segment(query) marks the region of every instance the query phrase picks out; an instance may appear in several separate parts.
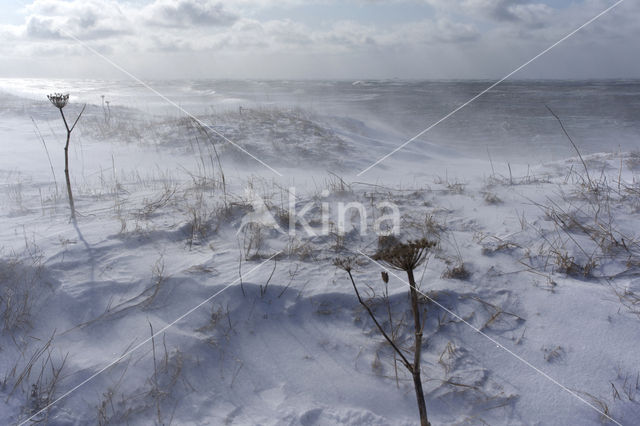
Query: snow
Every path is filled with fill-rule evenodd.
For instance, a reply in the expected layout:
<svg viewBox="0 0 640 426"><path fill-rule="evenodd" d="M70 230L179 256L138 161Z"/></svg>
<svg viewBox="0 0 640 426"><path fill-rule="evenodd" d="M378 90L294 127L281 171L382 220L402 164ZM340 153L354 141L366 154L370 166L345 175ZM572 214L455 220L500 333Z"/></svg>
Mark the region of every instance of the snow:
<svg viewBox="0 0 640 426"><path fill-rule="evenodd" d="M382 212L371 206L386 200L400 206L402 239L427 236L440 241L419 276L426 316L422 364L427 407L432 424L637 424L640 414L640 326L638 154L630 152L585 155L592 183L576 157L537 165L521 161L491 161L431 143L415 142L360 177L358 173L402 143L381 123L375 124L283 106L236 109L197 116L283 174L280 178L215 135L208 137L182 116L155 115L113 104L108 118L99 104L88 107L71 139L71 177L79 219L70 222L63 175L63 129L58 113L48 102L8 95L0 114L1 247L0 268L2 328L0 334L1 424L16 424L39 419L55 425L89 424L416 425L418 414L410 378L399 363L396 374L392 352L358 303L347 275L333 265L333 258L375 253L378 236L357 232L358 216L350 217L347 234L307 236L299 225L295 237L268 227L240 227L246 214L262 214L251 193L258 194L279 225L288 228L290 192L294 186L296 211L311 203L306 221L320 227L323 202L336 214L338 202L360 202L367 207L369 227ZM372 306L388 327L380 267L361 255L353 278L364 293L376 296ZM401 271L389 281L387 300L397 322L408 318L407 287ZM409 347L413 337L409 327L398 328L398 339ZM459 280L451 269L462 264L469 275ZM64 111L71 117L80 110L73 101ZM36 125L50 154L50 163Z"/></svg>

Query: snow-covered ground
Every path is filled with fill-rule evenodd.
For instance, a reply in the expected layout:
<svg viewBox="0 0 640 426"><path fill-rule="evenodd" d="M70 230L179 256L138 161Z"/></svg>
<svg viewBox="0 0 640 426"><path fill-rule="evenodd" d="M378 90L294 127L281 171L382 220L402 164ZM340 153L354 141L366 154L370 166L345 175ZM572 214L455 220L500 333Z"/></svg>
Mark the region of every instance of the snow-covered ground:
<svg viewBox="0 0 640 426"><path fill-rule="evenodd" d="M401 143L392 132L358 120L283 107L237 108L197 117L213 126L206 130L185 116L158 116L125 107L89 105L71 138L70 164L78 221L70 221L63 170L64 129L58 111L47 102L6 95L0 110L1 155L0 160L0 285L0 424L79 424L417 425L418 415L412 381L358 302L346 273L333 265L334 258L357 257L353 276L386 328L408 349L412 342L405 276L396 271L386 287L380 277L381 267L369 259L381 242L372 229L383 201L400 207L400 239L428 238L439 243L418 272L425 313L422 374L431 424L573 425L612 423L631 425L640 423L640 155L632 152L601 153L539 165L479 159L423 142L415 142L362 176L356 174ZM308 235L299 221L295 236L288 233L291 197L298 212L309 205L304 220L319 227L325 206L331 215L326 235ZM337 228L338 203L359 203L367 208L367 232L362 233L359 215L348 215L345 233ZM275 221L268 226L246 225L242 219L267 212ZM219 136L218 132L270 166L274 173ZM73 99L64 112L71 118L80 111Z"/></svg>

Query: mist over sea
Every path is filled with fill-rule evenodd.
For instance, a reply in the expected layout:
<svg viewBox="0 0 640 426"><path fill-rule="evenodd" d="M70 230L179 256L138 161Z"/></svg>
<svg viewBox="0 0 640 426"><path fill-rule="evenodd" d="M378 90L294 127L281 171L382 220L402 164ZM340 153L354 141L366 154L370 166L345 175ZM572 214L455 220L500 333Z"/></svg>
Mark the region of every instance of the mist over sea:
<svg viewBox="0 0 640 426"><path fill-rule="evenodd" d="M493 89L424 135L420 139L458 152L462 155L487 157L489 151L493 159L534 162L561 159L575 154L557 122L545 107L549 106L560 116L567 130L584 154L605 151L628 151L640 149L640 81L527 81L508 81ZM242 108L302 108L318 115L329 126L349 120L356 132L360 121L362 131L388 141L397 140L398 145L420 132L491 85L492 81L275 81L239 80L165 80L148 82L148 84L192 114L209 114ZM20 79L0 79L0 91L31 99L45 99L46 94L56 91L70 92L72 102L84 102L101 105L103 94L112 107L121 106L136 108L149 113L179 116L183 113L140 84L128 81Z"/></svg>

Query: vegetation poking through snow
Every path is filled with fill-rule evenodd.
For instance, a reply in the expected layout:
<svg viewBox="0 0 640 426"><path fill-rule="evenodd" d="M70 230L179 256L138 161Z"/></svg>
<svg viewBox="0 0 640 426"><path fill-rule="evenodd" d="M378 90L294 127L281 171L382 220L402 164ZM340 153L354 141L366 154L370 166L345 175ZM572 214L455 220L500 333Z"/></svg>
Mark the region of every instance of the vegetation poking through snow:
<svg viewBox="0 0 640 426"><path fill-rule="evenodd" d="M288 183L259 175L222 140L188 120L135 114L113 106L97 111L89 106L68 154L75 163L73 185L78 222L66 223L66 208L49 173L51 165L39 144L40 170L0 170L5 188L0 212L4 221L0 267L0 392L4 402L0 422L10 424L26 420L107 424L190 423L415 424L415 402L422 400L432 423L577 422L587 424L612 418L625 424L637 418L640 397L634 353L640 316L639 154L593 154L537 167L493 164L490 178L482 178L490 166L474 160L438 178L421 174L411 186L399 181L371 184L324 172L293 196L295 211L312 202L303 219L316 228L324 226L323 203L358 202L370 208L362 221L359 212L346 215L343 232L335 215L327 219L327 235L306 235L300 219L290 211ZM201 117L233 140L270 160L337 167L336 157L358 149L314 115L298 110L249 108L240 113L222 112ZM364 234L384 212L373 208L379 202L395 203L401 211L401 230L395 235ZM575 391L602 413L590 409L535 373L467 325L465 321ZM243 190L251 187L274 217L274 223L243 223L244 216L261 212ZM375 259L406 274L410 287L361 258L348 257L358 252L376 251ZM216 293L216 297L132 353L126 352L157 331ZM80 390L49 408L50 402L117 359L115 363ZM540 396L556 393L568 398L549 411ZM350 278L347 282L330 267L335 257ZM43 141L56 136L40 123ZM295 236L287 232L293 220Z"/></svg>

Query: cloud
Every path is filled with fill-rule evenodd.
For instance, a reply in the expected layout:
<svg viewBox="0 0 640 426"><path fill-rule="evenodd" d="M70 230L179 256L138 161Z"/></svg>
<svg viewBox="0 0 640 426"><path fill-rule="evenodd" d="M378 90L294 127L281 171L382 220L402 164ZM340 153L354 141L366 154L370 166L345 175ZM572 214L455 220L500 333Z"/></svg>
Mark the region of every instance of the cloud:
<svg viewBox="0 0 640 426"><path fill-rule="evenodd" d="M172 36L165 34L154 35L156 34L150 36L150 42L154 49L155 50L163 52L192 52L196 50L192 40L185 39L181 37Z"/></svg>
<svg viewBox="0 0 640 426"><path fill-rule="evenodd" d="M230 26L238 19L237 15L226 10L221 2L206 0L156 0L146 6L140 7L130 3L119 4L116 0L36 0L25 8L27 15L24 30L27 37L37 39L57 39L64 38L64 30L83 40L94 40L138 33L145 35L157 33L157 27L188 30L199 27L221 27Z"/></svg>
<svg viewBox="0 0 640 426"><path fill-rule="evenodd" d="M57 39L63 37L54 19L36 16L32 16L28 18L26 26L26 35L33 38L48 39Z"/></svg>
<svg viewBox="0 0 640 426"><path fill-rule="evenodd" d="M464 0L462 4L472 10L483 13L499 22L523 23L529 26L538 27L544 26L544 23L548 21L550 16L553 14L553 9L546 4L533 2L524 0Z"/></svg>
<svg viewBox="0 0 640 426"><path fill-rule="evenodd" d="M128 49L167 52L176 51L239 50L264 49L287 52L353 52L390 47L394 48L428 43L433 44L454 45L458 43L469 43L482 39L472 19L457 19L452 10L475 14L481 11L483 16L512 23L521 22L516 28L536 26L549 7L524 0L422 0L445 12L432 19L417 19L412 22L390 25L367 23L357 20L342 20L336 16L334 22L327 20L310 27L302 22L287 18L260 20L253 14L253 8L277 7L294 6L301 8L310 3L328 3L339 4L337 0L284 0L276 2L272 0L241 0L224 4L217 0L155 0L143 6L137 3L112 0L35 0L25 8L27 15L23 29L25 37L30 41L69 42L60 28L84 41L114 40L114 46L123 45ZM364 5L372 2L364 0L347 0ZM396 0L400 5L404 0Z"/></svg>
<svg viewBox="0 0 640 426"><path fill-rule="evenodd" d="M21 24L0 25L0 52L8 57L74 56L79 64L83 54L89 68L95 61L86 50L61 32L61 28L125 64L139 64L141 72L173 69L178 74L192 72L192 63L213 64L212 70L226 72L225 76L235 76L233 69L259 74L266 69L275 78L279 70L291 77L296 69L303 75L328 72L327 76L340 76L340 70L349 75L380 69L394 76L450 77L452 72L478 73L477 77L501 75L517 62L528 59L611 5L610 0L579 0L561 8L546 0L394 0L394 7L414 7L420 1L427 16L408 16L403 12L389 19L374 15L383 9L374 0L202 0L34 0L23 9L24 19ZM609 55L625 49L637 58L640 29L635 18L640 11L640 4L632 2L624 4L560 46L565 52L555 61L564 64L568 55L586 56ZM352 13L357 8L372 8L360 16ZM320 20L314 15L323 5L327 5ZM430 13L424 2L434 7ZM548 65L550 76L554 67ZM612 61L610 68L617 73Z"/></svg>
<svg viewBox="0 0 640 426"><path fill-rule="evenodd" d="M375 45L379 43L375 40L379 34L374 27L358 23L354 21L340 21L333 24L329 30L321 31L317 31L314 35L315 40L325 45L334 45L342 50Z"/></svg>
<svg viewBox="0 0 640 426"><path fill-rule="evenodd" d="M469 42L477 40L480 38L480 34L473 25L465 24L452 21L448 19L438 19L432 27L432 30L429 35L432 40L448 43L456 43Z"/></svg>
<svg viewBox="0 0 640 426"><path fill-rule="evenodd" d="M269 35L273 42L290 46L307 46L313 43L309 28L304 25L288 19L283 20L274 20L266 22L263 27L265 33Z"/></svg>
<svg viewBox="0 0 640 426"><path fill-rule="evenodd" d="M545 28L553 22L553 9L544 4L539 4L534 4L513 5L511 8L507 9L517 21L522 23L531 28Z"/></svg>
<svg viewBox="0 0 640 426"><path fill-rule="evenodd" d="M529 0L423 0L445 15L456 15L468 18L466 19L491 21L495 23L508 23L538 27L543 25L553 13L555 10L546 4Z"/></svg>
<svg viewBox="0 0 640 426"><path fill-rule="evenodd" d="M65 37L64 32L68 32L79 38L86 40L102 39L132 33L132 24L127 16L115 2L103 0L83 0L66 1L54 0L36 0L25 9L29 12L25 26L25 34L28 38L41 39L57 39Z"/></svg>
<svg viewBox="0 0 640 426"><path fill-rule="evenodd" d="M481 35L477 29L472 25L452 21L446 18L440 18L435 20L429 19L396 26L383 33L376 34L372 36L376 45L398 48L404 48L409 49L425 45L436 46L442 45L445 46L458 43L464 44L479 40Z"/></svg>
<svg viewBox="0 0 640 426"><path fill-rule="evenodd" d="M226 11L220 2L197 0L156 0L144 6L110 0L36 0L24 8L26 14L24 24L20 26L3 26L4 30L0 32L0 40L9 41L22 41L21 46L9 46L5 50L26 54L41 55L45 54L56 55L70 54L82 51L68 35L76 36L79 40L95 42L110 41L114 47L108 52L118 52L120 46L126 46L127 50L169 52L202 50L214 46L219 47L226 44L223 37L211 29L228 27L238 20L237 15ZM102 51L108 50L103 43L98 43Z"/></svg>
<svg viewBox="0 0 640 426"><path fill-rule="evenodd" d="M170 27L187 28L193 26L228 26L234 23L238 19L237 15L226 10L221 2L217 2L209 0L157 0L142 9L142 15L146 17L146 22L153 25Z"/></svg>

